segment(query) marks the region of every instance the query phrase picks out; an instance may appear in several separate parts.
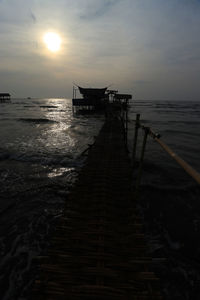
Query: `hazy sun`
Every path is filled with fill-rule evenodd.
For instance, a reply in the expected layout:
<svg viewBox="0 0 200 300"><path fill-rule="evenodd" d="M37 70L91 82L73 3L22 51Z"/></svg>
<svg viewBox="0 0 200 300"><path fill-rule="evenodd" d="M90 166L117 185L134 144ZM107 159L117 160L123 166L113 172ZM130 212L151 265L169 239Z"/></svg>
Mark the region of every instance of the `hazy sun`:
<svg viewBox="0 0 200 300"><path fill-rule="evenodd" d="M61 43L61 39L59 35L55 33L51 32L49 32L44 35L44 41L48 49L53 52L56 52L60 50Z"/></svg>

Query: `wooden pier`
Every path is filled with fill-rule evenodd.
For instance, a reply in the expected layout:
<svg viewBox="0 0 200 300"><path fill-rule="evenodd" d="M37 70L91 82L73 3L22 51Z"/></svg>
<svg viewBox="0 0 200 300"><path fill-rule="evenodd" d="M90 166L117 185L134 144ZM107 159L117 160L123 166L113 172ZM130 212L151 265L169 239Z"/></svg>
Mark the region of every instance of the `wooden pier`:
<svg viewBox="0 0 200 300"><path fill-rule="evenodd" d="M112 299L153 300L163 299L159 290L159 281L151 269L152 260L148 253L144 237L142 222L137 210L131 187L131 166L124 139L124 131L121 121L115 116L108 116L93 146L89 151L87 161L80 174L77 182L66 202L63 215L58 222L47 254L40 260L40 271L33 288L31 299L43 300L66 299L97 300Z"/></svg>

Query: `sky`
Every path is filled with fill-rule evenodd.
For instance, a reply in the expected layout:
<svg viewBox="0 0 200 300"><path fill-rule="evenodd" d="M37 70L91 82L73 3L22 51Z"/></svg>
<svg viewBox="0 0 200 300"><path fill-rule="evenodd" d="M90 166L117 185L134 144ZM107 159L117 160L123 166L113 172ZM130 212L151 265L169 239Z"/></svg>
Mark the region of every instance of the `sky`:
<svg viewBox="0 0 200 300"><path fill-rule="evenodd" d="M13 97L72 97L72 88L74 83L84 87L104 87L108 86L123 93L131 93L134 99L185 100L200 100L200 0L55 0L0 0L0 92L10 92ZM53 53L47 49L43 39L46 32L55 32L61 37L61 47L59 51Z"/></svg>

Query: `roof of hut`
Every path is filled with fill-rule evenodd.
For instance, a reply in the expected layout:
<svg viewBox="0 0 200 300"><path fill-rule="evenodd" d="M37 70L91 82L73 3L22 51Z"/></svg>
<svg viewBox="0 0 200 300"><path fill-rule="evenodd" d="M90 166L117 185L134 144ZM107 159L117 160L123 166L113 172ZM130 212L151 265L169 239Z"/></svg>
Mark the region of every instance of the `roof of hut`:
<svg viewBox="0 0 200 300"><path fill-rule="evenodd" d="M8 93L0 93L0 96L10 96L10 94Z"/></svg>
<svg viewBox="0 0 200 300"><path fill-rule="evenodd" d="M95 97L96 98L103 98L105 95L105 93L107 89L107 87L103 88L83 88L78 86L80 92L83 96L85 98Z"/></svg>

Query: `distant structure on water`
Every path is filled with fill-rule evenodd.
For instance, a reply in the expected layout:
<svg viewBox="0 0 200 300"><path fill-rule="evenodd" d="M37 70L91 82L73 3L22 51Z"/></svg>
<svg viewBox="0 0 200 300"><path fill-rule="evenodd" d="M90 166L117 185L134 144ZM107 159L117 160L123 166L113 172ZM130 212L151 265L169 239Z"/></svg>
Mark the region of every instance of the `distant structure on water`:
<svg viewBox="0 0 200 300"><path fill-rule="evenodd" d="M11 99L11 97L9 93L0 93L0 102L4 102L12 100Z"/></svg>
<svg viewBox="0 0 200 300"><path fill-rule="evenodd" d="M119 94L117 90L109 90L107 87L103 88L85 88L78 86L73 86L73 97L72 101L73 111L98 111L105 110L107 104L111 103L115 103L127 107L128 103L129 100L132 99L132 95L126 94ZM82 96L82 98L78 98L76 97L77 91L78 89L79 91Z"/></svg>

